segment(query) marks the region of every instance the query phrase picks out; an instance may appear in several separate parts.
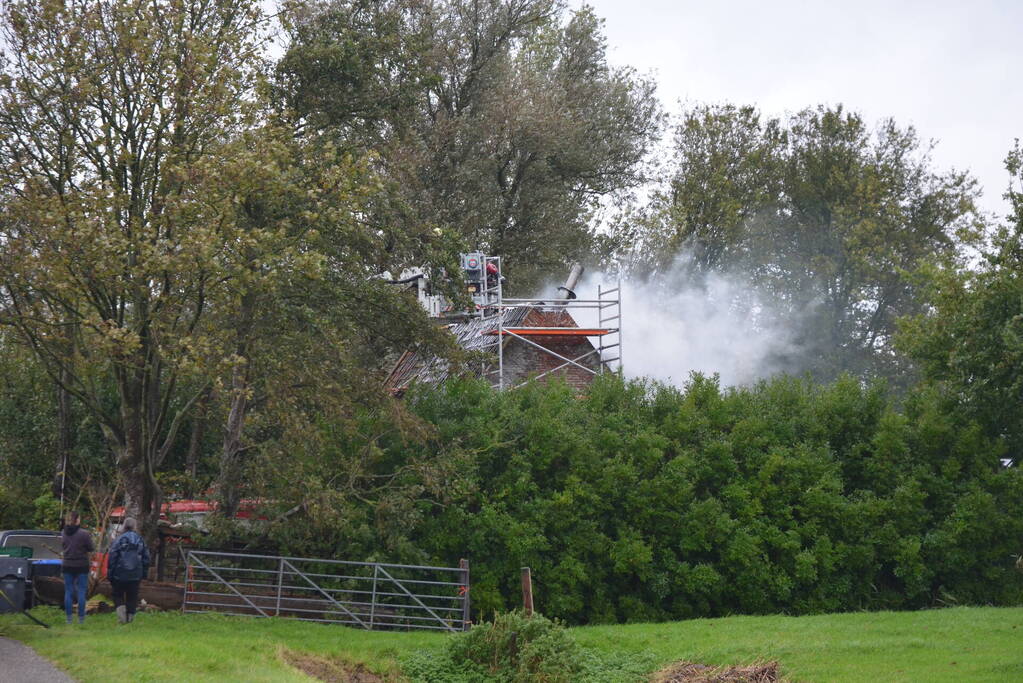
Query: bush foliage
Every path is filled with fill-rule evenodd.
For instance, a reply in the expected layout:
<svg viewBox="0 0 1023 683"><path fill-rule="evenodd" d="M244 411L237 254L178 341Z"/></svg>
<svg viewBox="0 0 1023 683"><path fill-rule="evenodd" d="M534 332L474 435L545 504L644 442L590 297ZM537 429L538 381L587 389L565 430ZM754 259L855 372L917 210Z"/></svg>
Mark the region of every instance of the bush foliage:
<svg viewBox="0 0 1023 683"><path fill-rule="evenodd" d="M448 654L453 663L490 675L496 679L510 682L545 681L552 683L571 680L580 670L580 650L561 624L537 614L527 618L522 612L512 612L496 616L492 622L484 622L449 642Z"/></svg>
<svg viewBox="0 0 1023 683"><path fill-rule="evenodd" d="M469 381L411 396L411 407L437 430L427 446L396 442L385 447L399 461L426 458L428 449L458 451L465 466L454 488L463 493L445 505L424 501L408 542L431 561L471 560L473 606L483 614L515 607L519 600L519 567L532 567L538 604L548 614L575 623L664 620L726 615L921 608L949 604L1019 604L1023 595L1023 575L1013 568L1023 534L1023 482L1018 468L1001 466L1002 445L943 409L939 396L922 390L894 407L882 386L866 386L849 377L825 386L794 378L779 378L747 388L722 390L715 380L695 375L682 389L605 377L580 398L564 385L536 385L501 394Z"/></svg>
<svg viewBox="0 0 1023 683"><path fill-rule="evenodd" d="M442 652L419 651L403 658L402 672L411 680L430 681L434 683L599 683L605 681L645 680L658 663L658 657L648 652L629 652L615 648L581 647L558 620L551 620L537 613L528 618L521 610L495 615L493 621L484 621L467 632L448 639Z"/></svg>

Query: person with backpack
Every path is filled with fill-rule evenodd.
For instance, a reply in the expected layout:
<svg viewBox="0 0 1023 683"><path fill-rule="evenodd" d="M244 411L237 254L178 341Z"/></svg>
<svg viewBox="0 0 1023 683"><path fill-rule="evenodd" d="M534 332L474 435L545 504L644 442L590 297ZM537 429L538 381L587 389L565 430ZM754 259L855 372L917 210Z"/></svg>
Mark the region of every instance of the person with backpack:
<svg viewBox="0 0 1023 683"><path fill-rule="evenodd" d="M140 582L147 575L150 561L149 551L143 539L136 531L136 520L127 516L122 523L122 532L110 549L108 555L107 576L112 588L112 594L115 604L119 622L123 624L133 620L137 608Z"/></svg>
<svg viewBox="0 0 1023 683"><path fill-rule="evenodd" d="M65 608L67 624L72 624L73 607L76 600L78 605L78 624L84 623L86 604L90 553L94 551L93 542L89 533L80 527L80 514L76 511L71 511L61 533L62 550L62 568L65 590Z"/></svg>

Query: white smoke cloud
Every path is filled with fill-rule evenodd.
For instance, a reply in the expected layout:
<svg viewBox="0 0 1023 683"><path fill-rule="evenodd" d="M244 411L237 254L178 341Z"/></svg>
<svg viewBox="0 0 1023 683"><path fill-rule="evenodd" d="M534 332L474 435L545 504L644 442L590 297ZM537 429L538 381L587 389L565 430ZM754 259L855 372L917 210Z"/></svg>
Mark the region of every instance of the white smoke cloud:
<svg viewBox="0 0 1023 683"><path fill-rule="evenodd" d="M683 274L685 264L679 263L671 272L657 275L655 284L634 280L622 280L622 357L624 375L629 378L648 377L679 386L695 371L707 375L718 374L723 385L742 385L773 375L779 369L772 360L788 352L793 347L792 336L780 319L737 278L712 274L699 285L692 284ZM579 299L596 299L598 283L606 289L615 285L601 273L587 274L576 291ZM597 326L595 311L572 312L580 326Z"/></svg>

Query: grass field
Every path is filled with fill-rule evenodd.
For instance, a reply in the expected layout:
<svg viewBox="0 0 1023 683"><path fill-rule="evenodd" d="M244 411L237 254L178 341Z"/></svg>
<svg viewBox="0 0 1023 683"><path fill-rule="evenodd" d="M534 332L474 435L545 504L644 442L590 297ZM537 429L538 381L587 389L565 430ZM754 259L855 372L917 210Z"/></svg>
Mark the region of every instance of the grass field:
<svg viewBox="0 0 1023 683"><path fill-rule="evenodd" d="M904 613L863 613L801 617L740 617L672 623L572 628L569 633L604 662L602 680L644 680L636 671L637 661L649 672L683 658L718 665L744 664L758 659L779 660L784 675L791 681L859 681L873 683L892 681L1023 681L1023 608L958 608ZM43 607L32 613L55 626L46 631L19 615L0 616L0 634L23 641L81 681L135 680L140 681L296 681L309 679L283 661L284 652L308 653L362 664L379 673L397 675L402 658L418 653L440 652L449 636L438 633L370 633L351 629L285 620L161 613L140 615L134 624L120 627L112 614L90 616L84 626L65 626L62 612ZM617 659L622 662L621 670L615 671Z"/></svg>

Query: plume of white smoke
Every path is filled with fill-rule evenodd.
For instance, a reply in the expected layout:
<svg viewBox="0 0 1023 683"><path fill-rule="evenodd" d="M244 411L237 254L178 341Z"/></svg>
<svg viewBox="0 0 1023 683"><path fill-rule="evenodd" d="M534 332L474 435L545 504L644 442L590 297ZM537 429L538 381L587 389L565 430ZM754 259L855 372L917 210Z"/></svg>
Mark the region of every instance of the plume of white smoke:
<svg viewBox="0 0 1023 683"><path fill-rule="evenodd" d="M648 377L667 383L679 385L693 372L719 376L723 386L746 384L771 375L779 370L773 359L782 357L793 348L792 335L778 316L737 277L715 274L703 277L697 285L693 283L683 262L677 262L674 268L647 281L628 279L621 282L622 310L621 318L623 371L627 378ZM601 273L586 274L576 292L579 299L596 299L598 283L606 289L615 285ZM580 326L598 326L595 310L572 312Z"/></svg>

